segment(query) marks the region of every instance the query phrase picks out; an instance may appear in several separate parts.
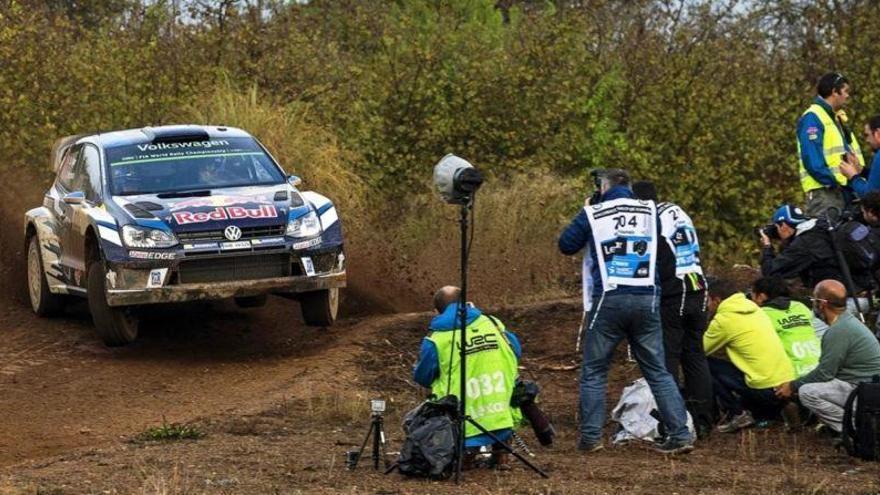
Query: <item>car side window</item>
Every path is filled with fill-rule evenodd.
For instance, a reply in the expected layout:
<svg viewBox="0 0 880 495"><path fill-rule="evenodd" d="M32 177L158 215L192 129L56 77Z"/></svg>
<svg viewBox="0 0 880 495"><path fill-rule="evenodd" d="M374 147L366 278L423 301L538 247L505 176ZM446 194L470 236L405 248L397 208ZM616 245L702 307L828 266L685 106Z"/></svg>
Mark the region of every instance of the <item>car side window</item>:
<svg viewBox="0 0 880 495"><path fill-rule="evenodd" d="M75 172L78 177L78 181L80 185L80 190L84 193L87 200L93 203L97 203L100 200L101 180L100 155L98 149L94 146L85 144L78 160Z"/></svg>
<svg viewBox="0 0 880 495"><path fill-rule="evenodd" d="M73 191L75 186L75 165L77 156L82 146L72 146L67 150L60 166L57 178L59 184L67 191Z"/></svg>

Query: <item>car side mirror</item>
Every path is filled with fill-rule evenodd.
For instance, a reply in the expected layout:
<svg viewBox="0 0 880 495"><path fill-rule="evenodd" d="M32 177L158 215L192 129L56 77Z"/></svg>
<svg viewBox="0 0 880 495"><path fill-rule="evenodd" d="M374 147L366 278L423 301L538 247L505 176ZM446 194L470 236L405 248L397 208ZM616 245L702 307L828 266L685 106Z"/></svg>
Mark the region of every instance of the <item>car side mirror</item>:
<svg viewBox="0 0 880 495"><path fill-rule="evenodd" d="M79 205L85 202L85 193L80 191L76 191L65 194L62 198L63 202L69 205Z"/></svg>
<svg viewBox="0 0 880 495"><path fill-rule="evenodd" d="M289 175L287 179L288 182L291 186L296 187L300 186L302 184L302 180L299 176L293 175Z"/></svg>

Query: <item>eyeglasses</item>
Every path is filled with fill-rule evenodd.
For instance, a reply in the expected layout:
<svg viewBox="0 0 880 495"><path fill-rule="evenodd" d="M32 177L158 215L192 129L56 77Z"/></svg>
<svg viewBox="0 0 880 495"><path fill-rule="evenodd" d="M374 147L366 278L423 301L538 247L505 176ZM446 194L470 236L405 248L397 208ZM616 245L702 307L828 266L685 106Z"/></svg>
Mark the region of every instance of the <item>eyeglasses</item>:
<svg viewBox="0 0 880 495"><path fill-rule="evenodd" d="M832 86L836 86L839 81L840 83L840 80L844 79L844 76L843 75L839 73L835 73L835 78L832 84Z"/></svg>
<svg viewBox="0 0 880 495"><path fill-rule="evenodd" d="M828 303L830 302L826 299L813 297L811 297L809 298L811 302L817 302L815 301Z"/></svg>

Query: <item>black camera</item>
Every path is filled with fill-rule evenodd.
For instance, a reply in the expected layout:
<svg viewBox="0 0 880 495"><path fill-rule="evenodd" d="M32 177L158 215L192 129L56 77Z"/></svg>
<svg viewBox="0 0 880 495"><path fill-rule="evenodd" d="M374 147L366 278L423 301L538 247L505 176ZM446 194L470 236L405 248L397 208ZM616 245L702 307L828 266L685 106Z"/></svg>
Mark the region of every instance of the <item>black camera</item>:
<svg viewBox="0 0 880 495"><path fill-rule="evenodd" d="M755 232L758 237L760 237L762 233L771 239L780 239L778 230L777 225L773 224L769 224L764 226L755 228Z"/></svg>
<svg viewBox="0 0 880 495"><path fill-rule="evenodd" d="M589 173L594 189L594 190L589 200L589 204L592 205L598 204L601 200L602 190L602 177L605 173L605 169L592 169Z"/></svg>
<svg viewBox="0 0 880 495"><path fill-rule="evenodd" d="M537 406L536 399L539 392L539 386L534 382L517 379L511 399L511 406L518 407L531 426L539 442L543 446L547 446L552 445L555 435L555 430L546 414Z"/></svg>

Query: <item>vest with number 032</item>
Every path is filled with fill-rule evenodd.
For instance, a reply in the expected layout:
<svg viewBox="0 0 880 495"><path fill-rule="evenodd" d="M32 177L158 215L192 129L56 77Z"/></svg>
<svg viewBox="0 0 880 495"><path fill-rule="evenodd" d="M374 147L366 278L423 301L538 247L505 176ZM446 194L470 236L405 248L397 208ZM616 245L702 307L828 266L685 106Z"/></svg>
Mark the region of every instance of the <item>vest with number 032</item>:
<svg viewBox="0 0 880 495"><path fill-rule="evenodd" d="M615 290L618 286L639 287L654 287L657 256L657 209L654 202L623 198L584 207L591 230L598 267L604 292ZM588 269L592 261L584 265L584 285L587 286Z"/></svg>
<svg viewBox="0 0 880 495"><path fill-rule="evenodd" d="M771 320L775 330L781 341L784 349L793 366L796 377L803 376L818 366L821 352L821 345L812 325L812 311L802 303L792 300L788 309L784 310L768 306L761 307Z"/></svg>
<svg viewBox="0 0 880 495"><path fill-rule="evenodd" d="M509 404L518 372L516 355L503 334L504 327L502 323L482 315L466 327L467 342L465 347L467 355L466 375L466 413L489 431L514 427L516 415ZM460 330L432 332L428 339L435 344L438 356L440 373L432 384L432 392L438 399L450 394L458 397L460 389ZM465 431L466 438L482 433L468 422Z"/></svg>
<svg viewBox="0 0 880 495"><path fill-rule="evenodd" d="M861 166L864 166L864 160L857 139L853 136L849 143L844 142L844 136L840 128L825 109L817 104L813 104L805 111L803 115L811 113L817 117L824 127L822 147L825 162L836 181L840 185L847 185L847 179L840 171L839 167L848 145L850 150L856 155ZM824 186L808 173L801 157L801 148L800 139L798 141L799 173L802 187L805 193L820 188Z"/></svg>
<svg viewBox="0 0 880 495"><path fill-rule="evenodd" d="M676 259L676 277L683 280L687 276L703 275L700 258L700 251L699 242L693 222L687 213L676 204L664 202L659 204L657 209L660 220L661 236L669 246Z"/></svg>

